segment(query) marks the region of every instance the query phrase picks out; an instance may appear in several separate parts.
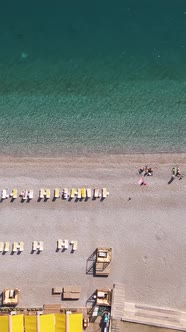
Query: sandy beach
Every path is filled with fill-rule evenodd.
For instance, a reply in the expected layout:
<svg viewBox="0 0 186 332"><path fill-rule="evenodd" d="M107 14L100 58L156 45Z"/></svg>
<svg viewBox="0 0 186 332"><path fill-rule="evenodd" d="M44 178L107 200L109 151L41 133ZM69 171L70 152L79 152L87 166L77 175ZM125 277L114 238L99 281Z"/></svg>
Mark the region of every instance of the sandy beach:
<svg viewBox="0 0 186 332"><path fill-rule="evenodd" d="M185 199L186 187L186 154L166 154L150 155L140 154L138 155L119 155L107 156L97 155L89 157L73 157L67 156L60 159L35 159L1 158L0 165L0 189L6 188L10 191L14 188L18 188L18 193L27 188L34 189L34 199L29 203L21 203L20 197L11 203L9 199L2 201L0 207L0 214L1 232L0 241L25 241L25 251L19 255L8 253L0 254L1 266L1 289L8 287L20 288L20 307L41 306L45 303L61 303L65 306L85 306L89 298L97 288L103 288L112 287L114 282L124 283L126 287L126 301L171 308L186 310L186 284L185 249L186 227L185 222L186 210ZM52 198L46 202L37 202L39 188L50 188L52 194L54 188L79 187L106 187L110 193L109 197L104 201L96 200L83 201L79 202L58 200L54 202ZM97 278L85 273L88 257L100 246L113 248L113 256L110 276L106 278ZM81 285L81 298L77 301L61 301L60 296L52 295L52 286ZM72 254L69 248L64 252L56 252L56 243L59 238L78 241L78 250ZM154 168L154 176L145 178L146 186L137 185L139 179L138 168L147 164ZM179 165L181 171L185 176L182 180L176 178L170 185L171 170L174 165ZM44 240L44 250L41 254L31 253L33 240Z"/></svg>

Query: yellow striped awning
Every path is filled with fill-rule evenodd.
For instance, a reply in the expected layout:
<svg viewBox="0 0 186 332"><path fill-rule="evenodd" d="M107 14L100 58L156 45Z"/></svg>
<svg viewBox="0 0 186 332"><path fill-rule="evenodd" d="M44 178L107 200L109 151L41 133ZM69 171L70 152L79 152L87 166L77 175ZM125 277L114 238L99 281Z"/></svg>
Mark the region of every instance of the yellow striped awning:
<svg viewBox="0 0 186 332"><path fill-rule="evenodd" d="M12 331L10 332L22 332L24 331L23 324L23 315L21 314L19 315L14 315L10 316L10 317L12 321Z"/></svg>
<svg viewBox="0 0 186 332"><path fill-rule="evenodd" d="M25 316L24 319L25 328L25 332L37 332L37 327L36 316Z"/></svg>
<svg viewBox="0 0 186 332"><path fill-rule="evenodd" d="M83 317L81 313L77 313L79 314L68 314L68 318L67 316L68 322L68 332L82 332L82 323Z"/></svg>
<svg viewBox="0 0 186 332"><path fill-rule="evenodd" d="M66 315L64 314L55 314L56 323L55 326L55 332L66 332Z"/></svg>
<svg viewBox="0 0 186 332"><path fill-rule="evenodd" d="M49 314L47 315L40 315L39 318L40 329L38 330L41 332L55 332L55 315L53 314Z"/></svg>
<svg viewBox="0 0 186 332"><path fill-rule="evenodd" d="M3 332L8 332L8 316L0 316L0 331Z"/></svg>

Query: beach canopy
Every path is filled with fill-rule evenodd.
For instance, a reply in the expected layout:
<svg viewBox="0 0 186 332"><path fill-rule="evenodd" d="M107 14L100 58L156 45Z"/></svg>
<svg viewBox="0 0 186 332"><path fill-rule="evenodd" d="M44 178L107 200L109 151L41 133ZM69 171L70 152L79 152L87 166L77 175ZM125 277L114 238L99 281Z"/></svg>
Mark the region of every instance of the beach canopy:
<svg viewBox="0 0 186 332"><path fill-rule="evenodd" d="M36 315L31 316L19 314L13 315L0 316L0 332L58 332L82 332L82 321L83 317L81 313L75 314L48 314L40 315L36 316Z"/></svg>

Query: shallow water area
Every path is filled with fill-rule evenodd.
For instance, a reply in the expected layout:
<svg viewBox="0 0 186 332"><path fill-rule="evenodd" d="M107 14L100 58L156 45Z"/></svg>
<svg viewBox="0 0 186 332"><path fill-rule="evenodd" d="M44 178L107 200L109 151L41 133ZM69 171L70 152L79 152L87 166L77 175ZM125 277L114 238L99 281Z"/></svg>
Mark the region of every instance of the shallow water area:
<svg viewBox="0 0 186 332"><path fill-rule="evenodd" d="M74 0L68 5L54 1L53 5L46 1L43 6L33 3L28 8L23 1L1 12L0 28L1 26L0 40L2 47L0 58L0 129L1 155L57 157L66 154L88 155L94 153L116 154L131 153L186 152L186 114L185 110L186 100L185 96L186 80L185 46L184 42L186 26L185 3L180 0L173 5L169 1L150 3L146 1L118 1L114 4L110 1L95 2L91 7L84 0L77 4Z"/></svg>

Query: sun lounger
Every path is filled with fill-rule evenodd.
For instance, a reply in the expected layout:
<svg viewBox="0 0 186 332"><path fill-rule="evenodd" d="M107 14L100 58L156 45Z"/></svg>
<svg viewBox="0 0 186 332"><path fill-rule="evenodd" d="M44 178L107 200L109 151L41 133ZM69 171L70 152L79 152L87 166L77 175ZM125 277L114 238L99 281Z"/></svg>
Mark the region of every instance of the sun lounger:
<svg viewBox="0 0 186 332"><path fill-rule="evenodd" d="M50 189L45 189L45 198L48 199L50 198Z"/></svg>
<svg viewBox="0 0 186 332"><path fill-rule="evenodd" d="M18 243L18 249L21 253L24 249L24 242L22 241Z"/></svg>
<svg viewBox="0 0 186 332"><path fill-rule="evenodd" d="M81 195L84 200L86 197L86 190L83 186L83 188L81 188Z"/></svg>
<svg viewBox="0 0 186 332"><path fill-rule="evenodd" d="M22 199L25 200L26 200L28 195L28 191L26 189L23 193Z"/></svg>
<svg viewBox="0 0 186 332"><path fill-rule="evenodd" d="M77 198L80 199L81 199L81 188L78 188L77 194Z"/></svg>
<svg viewBox="0 0 186 332"><path fill-rule="evenodd" d="M70 198L73 199L77 193L75 188L72 188L70 192Z"/></svg>
<svg viewBox="0 0 186 332"><path fill-rule="evenodd" d="M2 242L0 242L0 252L3 252L4 247L4 243Z"/></svg>
<svg viewBox="0 0 186 332"><path fill-rule="evenodd" d="M63 190L63 194L62 195L63 199L67 199L69 195L68 188L64 188Z"/></svg>
<svg viewBox="0 0 186 332"><path fill-rule="evenodd" d="M102 188L102 198L106 198L109 194L109 193L106 188Z"/></svg>
<svg viewBox="0 0 186 332"><path fill-rule="evenodd" d="M77 250L77 241L73 241L75 240L71 241L70 243L72 246L72 250L75 251Z"/></svg>
<svg viewBox="0 0 186 332"><path fill-rule="evenodd" d="M5 242L4 245L4 252L8 252L9 250L9 246L10 246L9 242Z"/></svg>
<svg viewBox="0 0 186 332"><path fill-rule="evenodd" d="M29 190L28 193L28 197L29 199L33 199L33 190Z"/></svg>
<svg viewBox="0 0 186 332"><path fill-rule="evenodd" d="M58 239L57 242L57 248L59 251L62 247L63 241L60 239Z"/></svg>
<svg viewBox="0 0 186 332"><path fill-rule="evenodd" d="M177 172L177 167L173 167L172 170L172 174L176 176Z"/></svg>
<svg viewBox="0 0 186 332"><path fill-rule="evenodd" d="M56 188L54 190L54 198L56 199L60 197L59 190L60 189Z"/></svg>
<svg viewBox="0 0 186 332"><path fill-rule="evenodd" d="M17 248L18 243L17 242L13 242L12 247L12 252L17 252L18 249Z"/></svg>
<svg viewBox="0 0 186 332"><path fill-rule="evenodd" d="M10 193L10 197L12 197L12 199L16 199L17 197L17 189L13 189L11 195Z"/></svg>
<svg viewBox="0 0 186 332"><path fill-rule="evenodd" d="M64 249L68 249L68 240L64 240L62 244L62 246Z"/></svg>
<svg viewBox="0 0 186 332"><path fill-rule="evenodd" d="M1 199L5 199L9 197L8 193L7 195L7 190L5 189L3 189L1 193Z"/></svg>
<svg viewBox="0 0 186 332"><path fill-rule="evenodd" d="M100 195L100 191L99 188L94 188L94 198L98 198L102 195Z"/></svg>
<svg viewBox="0 0 186 332"><path fill-rule="evenodd" d="M39 198L42 199L44 198L44 193L45 193L44 189L40 189L39 194Z"/></svg>
<svg viewBox="0 0 186 332"><path fill-rule="evenodd" d="M91 198L91 188L87 188L86 193L87 198Z"/></svg>
<svg viewBox="0 0 186 332"><path fill-rule="evenodd" d="M37 241L33 241L32 244L32 250L35 251L36 251L38 246L38 242Z"/></svg>
<svg viewBox="0 0 186 332"><path fill-rule="evenodd" d="M39 241L38 244L38 249L39 251L43 251L43 241Z"/></svg>

